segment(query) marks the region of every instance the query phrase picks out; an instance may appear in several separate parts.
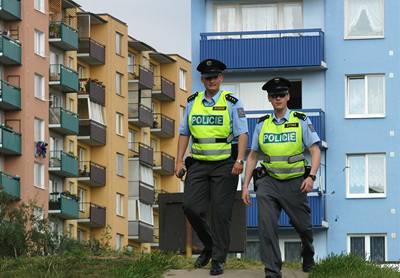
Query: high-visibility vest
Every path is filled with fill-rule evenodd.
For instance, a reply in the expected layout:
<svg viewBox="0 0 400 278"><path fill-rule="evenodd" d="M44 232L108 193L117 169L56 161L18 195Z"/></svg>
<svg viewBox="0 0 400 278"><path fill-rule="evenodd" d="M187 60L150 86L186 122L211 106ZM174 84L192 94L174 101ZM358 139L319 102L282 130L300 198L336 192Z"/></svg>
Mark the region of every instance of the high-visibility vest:
<svg viewBox="0 0 400 278"><path fill-rule="evenodd" d="M298 112L291 111L290 114L289 120L282 124L277 125L273 121L273 117L270 115L265 116L263 124L259 134L258 142L261 150L265 155L265 159L262 163L265 167L269 175L279 180L285 180L298 177L303 176L305 171L305 166L302 141L302 127L300 121L299 116L305 119L305 114Z"/></svg>
<svg viewBox="0 0 400 278"><path fill-rule="evenodd" d="M232 92L223 91L214 106L206 107L202 102L204 96L204 92L200 92L195 96L193 105L189 115L189 127L192 137L192 155L194 159L209 161L218 161L226 159L231 156L231 139L230 132L230 116L227 104L226 96Z"/></svg>

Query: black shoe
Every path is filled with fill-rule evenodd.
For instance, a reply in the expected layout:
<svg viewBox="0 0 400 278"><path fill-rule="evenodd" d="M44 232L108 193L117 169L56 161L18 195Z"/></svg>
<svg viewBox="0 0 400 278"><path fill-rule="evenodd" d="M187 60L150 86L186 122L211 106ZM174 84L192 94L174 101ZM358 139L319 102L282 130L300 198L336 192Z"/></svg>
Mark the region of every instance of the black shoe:
<svg viewBox="0 0 400 278"><path fill-rule="evenodd" d="M197 268L201 268L207 265L210 260L212 255L212 251L210 250L203 250L200 254L198 258L196 260L194 264L194 267Z"/></svg>
<svg viewBox="0 0 400 278"><path fill-rule="evenodd" d="M303 264L302 269L303 267L303 272L311 272L311 271L315 265L315 261L314 261L313 257L304 257L303 260Z"/></svg>
<svg viewBox="0 0 400 278"><path fill-rule="evenodd" d="M219 275L223 274L224 270L223 267L224 269L224 264L220 262L213 260L212 259L211 264L210 275Z"/></svg>

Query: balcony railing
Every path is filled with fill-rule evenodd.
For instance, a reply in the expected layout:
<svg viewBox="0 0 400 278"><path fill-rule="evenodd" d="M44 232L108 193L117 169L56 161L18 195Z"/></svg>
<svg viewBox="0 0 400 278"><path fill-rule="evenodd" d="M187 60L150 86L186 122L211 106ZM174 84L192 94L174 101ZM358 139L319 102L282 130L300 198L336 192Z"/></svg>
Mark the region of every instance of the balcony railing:
<svg viewBox="0 0 400 278"><path fill-rule="evenodd" d="M93 120L84 119L80 119L79 122L79 131L78 140L82 141L83 142L92 146L101 146L106 144L106 126Z"/></svg>
<svg viewBox="0 0 400 278"><path fill-rule="evenodd" d="M87 63L91 65L103 65L105 62L105 46L102 44L90 38L79 38L78 49L78 55L77 53L78 58Z"/></svg>
<svg viewBox="0 0 400 278"><path fill-rule="evenodd" d="M4 64L5 65L21 65L21 44L17 41L5 35L1 35L0 38L0 63Z"/></svg>
<svg viewBox="0 0 400 278"><path fill-rule="evenodd" d="M21 89L14 86L3 80L0 80L0 109L7 110L12 110L16 111L21 109Z"/></svg>
<svg viewBox="0 0 400 278"><path fill-rule="evenodd" d="M78 92L79 86L78 74L76 71L61 64L51 64L50 67L49 85L58 90L64 92L68 93L71 92Z"/></svg>
<svg viewBox="0 0 400 278"><path fill-rule="evenodd" d="M63 22L52 22L49 26L49 42L56 47L57 47L66 51L75 50L79 49L78 48L78 31L70 26L66 24Z"/></svg>
<svg viewBox="0 0 400 278"><path fill-rule="evenodd" d="M106 223L106 208L104 207L99 206L95 204L87 202L82 202L80 203L79 204L79 210L80 210L78 223L87 226L91 228L100 228L105 227Z"/></svg>
<svg viewBox="0 0 400 278"><path fill-rule="evenodd" d="M100 82L95 79L81 79L79 80L80 84L79 94L82 95L88 94L91 101L99 104L103 106L105 105L105 86Z"/></svg>
<svg viewBox="0 0 400 278"><path fill-rule="evenodd" d="M128 81L134 81L134 80L138 81L139 87L138 85L138 89L152 89L154 84L154 81L153 72L149 69L141 65L140 65L134 64L136 65L128 65Z"/></svg>
<svg viewBox="0 0 400 278"><path fill-rule="evenodd" d="M129 103L128 106L128 121L133 124L139 127L151 127L153 124L153 114L151 109L146 106L142 104L136 103Z"/></svg>
<svg viewBox="0 0 400 278"><path fill-rule="evenodd" d="M49 110L49 128L50 128L62 134L67 135L77 135L79 131L79 119L78 114L75 113L67 110L61 107L50 107Z"/></svg>
<svg viewBox="0 0 400 278"><path fill-rule="evenodd" d="M163 152L159 151L155 152L154 153L154 164L153 168L154 172L155 172L161 175L173 175L174 173L175 162L175 158Z"/></svg>
<svg viewBox="0 0 400 278"><path fill-rule="evenodd" d="M79 198L74 195L70 194L66 192L58 193L59 192L49 193L49 209L48 213L63 219L79 219Z"/></svg>
<svg viewBox="0 0 400 278"><path fill-rule="evenodd" d="M154 79L154 86L152 92L152 97L161 101L174 101L175 99L175 83L161 76L155 76Z"/></svg>
<svg viewBox="0 0 400 278"><path fill-rule="evenodd" d="M163 138L173 138L175 134L175 120L168 117L160 113L154 113L153 116L153 124L151 128L151 133L155 135L156 136Z"/></svg>
<svg viewBox="0 0 400 278"><path fill-rule="evenodd" d="M0 0L0 19L6 21L11 21L20 20L21 18L21 4L20 0Z"/></svg>
<svg viewBox="0 0 400 278"><path fill-rule="evenodd" d="M139 199L142 202L153 206L155 194L154 193L154 187L142 181L128 181L128 196L131 197Z"/></svg>
<svg viewBox="0 0 400 278"><path fill-rule="evenodd" d="M149 243L153 242L153 226L141 221L136 220L138 221L129 221L128 224L128 237L129 239L133 239L136 241L144 243Z"/></svg>
<svg viewBox="0 0 400 278"><path fill-rule="evenodd" d="M67 153L63 151L50 151L49 154L49 172L53 173L62 177L77 177L78 175L78 161L77 157L71 154Z"/></svg>
<svg viewBox="0 0 400 278"><path fill-rule="evenodd" d="M324 32L320 29L297 29L295 30L255 31L235 32L224 32L202 33L200 43L200 60L212 58L223 61L227 66L227 70L250 70L254 69L267 70L280 69L297 70L300 68L323 69L327 67L324 58Z"/></svg>
<svg viewBox="0 0 400 278"><path fill-rule="evenodd" d="M1 153L5 155L21 155L21 135L10 128L0 125L0 153Z"/></svg>
<svg viewBox="0 0 400 278"><path fill-rule="evenodd" d="M10 175L1 171L0 172L0 191L4 192L9 198L17 200L20 199L20 178L15 176Z"/></svg>
<svg viewBox="0 0 400 278"><path fill-rule="evenodd" d="M80 161L79 164L79 175L77 180L80 182L93 187L100 187L105 185L106 183L106 169L105 167L90 161Z"/></svg>
<svg viewBox="0 0 400 278"><path fill-rule="evenodd" d="M143 143L135 142L129 142L128 144L129 154L129 158L139 158L139 162L146 165L153 166L153 148Z"/></svg>

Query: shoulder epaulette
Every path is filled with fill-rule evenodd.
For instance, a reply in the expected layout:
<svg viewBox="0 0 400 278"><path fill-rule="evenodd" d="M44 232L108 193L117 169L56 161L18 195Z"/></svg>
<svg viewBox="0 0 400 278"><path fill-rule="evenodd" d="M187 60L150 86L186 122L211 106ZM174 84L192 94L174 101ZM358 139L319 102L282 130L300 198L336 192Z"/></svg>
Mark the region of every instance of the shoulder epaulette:
<svg viewBox="0 0 400 278"><path fill-rule="evenodd" d="M304 121L308 118L307 117L306 114L305 114L301 112L294 112L294 113L293 115L298 118Z"/></svg>
<svg viewBox="0 0 400 278"><path fill-rule="evenodd" d="M267 114L263 116L258 119L257 122L258 123L262 122L267 119L270 118L270 114Z"/></svg>
<svg viewBox="0 0 400 278"><path fill-rule="evenodd" d="M230 103L236 104L238 101L239 100L235 97L234 97L230 94L226 94L225 96L226 100L232 102Z"/></svg>
<svg viewBox="0 0 400 278"><path fill-rule="evenodd" d="M192 101L197 97L198 93L199 92L195 92L195 93L188 97L187 100L188 103Z"/></svg>

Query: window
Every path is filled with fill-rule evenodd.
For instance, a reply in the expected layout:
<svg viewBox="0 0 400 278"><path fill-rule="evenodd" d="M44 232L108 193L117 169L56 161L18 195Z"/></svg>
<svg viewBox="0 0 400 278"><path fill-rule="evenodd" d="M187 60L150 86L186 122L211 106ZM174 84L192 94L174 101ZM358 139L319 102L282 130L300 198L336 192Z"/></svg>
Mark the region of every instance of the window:
<svg viewBox="0 0 400 278"><path fill-rule="evenodd" d="M383 38L384 34L384 0L345 0L345 39L355 39L378 38Z"/></svg>
<svg viewBox="0 0 400 278"><path fill-rule="evenodd" d="M35 50L34 48L35 53L39 55L44 57L45 55L45 35L43 32L36 30L34 32Z"/></svg>
<svg viewBox="0 0 400 278"><path fill-rule="evenodd" d="M129 129L128 136L128 149L130 150L134 150L134 144L136 141L136 134L135 130L131 129Z"/></svg>
<svg viewBox="0 0 400 278"><path fill-rule="evenodd" d="M116 54L121 55L122 53L122 34L121 34L117 32L116 31L115 38L115 44Z"/></svg>
<svg viewBox="0 0 400 278"><path fill-rule="evenodd" d="M355 117L385 117L385 75L360 75L358 76L348 76L347 79L346 106L346 117L350 118Z"/></svg>
<svg viewBox="0 0 400 278"><path fill-rule="evenodd" d="M151 186L152 187L154 186L153 173L153 172L152 168L146 167L142 165L140 165L140 180L147 185Z"/></svg>
<svg viewBox="0 0 400 278"><path fill-rule="evenodd" d="M45 1L43 0L34 0L34 7L35 9L44 13L45 11Z"/></svg>
<svg viewBox="0 0 400 278"><path fill-rule="evenodd" d="M45 96L44 78L42 75L35 73L34 76L34 93L35 97L40 99L44 100Z"/></svg>
<svg viewBox="0 0 400 278"><path fill-rule="evenodd" d="M34 138L35 142L42 141L44 141L44 121L40 119L36 118L34 120Z"/></svg>
<svg viewBox="0 0 400 278"><path fill-rule="evenodd" d="M139 219L144 222L150 225L153 225L153 210L152 206L138 201L139 205Z"/></svg>
<svg viewBox="0 0 400 278"><path fill-rule="evenodd" d="M123 195L119 193L117 193L116 196L116 214L119 216L123 216Z"/></svg>
<svg viewBox="0 0 400 278"><path fill-rule="evenodd" d="M103 106L100 104L90 101L90 108L89 112L90 112L89 118L93 120L104 125L107 123L105 123L104 110L104 106Z"/></svg>
<svg viewBox="0 0 400 278"><path fill-rule="evenodd" d="M384 262L386 259L386 234L372 234L370 235L348 235L347 242L348 247L347 248L349 253L354 253L352 254L358 255L368 260L376 262Z"/></svg>
<svg viewBox="0 0 400 278"><path fill-rule="evenodd" d="M180 89L184 90L188 89L186 87L186 82L187 72L185 70L181 69L179 71L179 79Z"/></svg>
<svg viewBox="0 0 400 278"><path fill-rule="evenodd" d="M128 221L136 221L138 220L137 215L138 215L137 210L137 199L133 198L134 197L129 197L128 200Z"/></svg>
<svg viewBox="0 0 400 278"><path fill-rule="evenodd" d="M117 112L116 115L116 132L117 134L122 136L123 134L123 114Z"/></svg>
<svg viewBox="0 0 400 278"><path fill-rule="evenodd" d="M81 242L85 240L86 238L86 232L84 230L80 229L78 229L78 240Z"/></svg>
<svg viewBox="0 0 400 278"><path fill-rule="evenodd" d="M117 232L116 237L116 250L119 251L123 248L123 240L124 236L122 234L118 234Z"/></svg>
<svg viewBox="0 0 400 278"><path fill-rule="evenodd" d="M117 153L116 158L116 172L118 176L123 176L124 174L124 155L119 153Z"/></svg>
<svg viewBox="0 0 400 278"><path fill-rule="evenodd" d="M68 143L68 150L70 153L74 153L74 141L73 140L69 140Z"/></svg>
<svg viewBox="0 0 400 278"><path fill-rule="evenodd" d="M118 95L122 95L122 80L123 76L122 74L117 72L115 77L116 85L116 94Z"/></svg>
<svg viewBox="0 0 400 278"><path fill-rule="evenodd" d="M78 190L78 194L80 202L79 205L79 209L81 212L85 212L85 209L84 204L86 201L86 190L82 188L79 187Z"/></svg>
<svg viewBox="0 0 400 278"><path fill-rule="evenodd" d="M44 189L44 165L38 163L34 163L34 186Z"/></svg>
<svg viewBox="0 0 400 278"><path fill-rule="evenodd" d="M286 262L290 262L297 263L301 262L302 258L301 257L302 246L301 245L301 241L297 240L283 240L283 260Z"/></svg>
<svg viewBox="0 0 400 278"><path fill-rule="evenodd" d="M135 57L133 54L129 53L128 56L128 73L134 73Z"/></svg>
<svg viewBox="0 0 400 278"><path fill-rule="evenodd" d="M346 175L347 193L347 197L352 198L363 198L386 197L386 156L383 154L355 154L347 155L347 161L346 165L347 171Z"/></svg>

